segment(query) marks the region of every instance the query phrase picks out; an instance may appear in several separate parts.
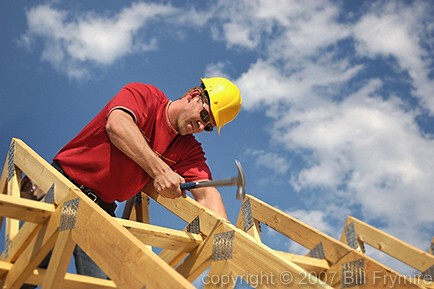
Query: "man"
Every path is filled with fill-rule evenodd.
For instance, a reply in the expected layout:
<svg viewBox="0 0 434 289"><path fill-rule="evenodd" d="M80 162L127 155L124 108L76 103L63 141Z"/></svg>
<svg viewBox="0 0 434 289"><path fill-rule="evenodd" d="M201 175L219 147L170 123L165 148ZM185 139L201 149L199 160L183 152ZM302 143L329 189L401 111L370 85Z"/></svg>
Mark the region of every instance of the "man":
<svg viewBox="0 0 434 289"><path fill-rule="evenodd" d="M53 165L107 212L113 216L115 208L114 202L127 200L139 192L151 180L157 193L168 198L177 198L186 194L180 190L180 184L184 182L208 180L212 178L201 145L192 134L213 130L216 126L219 133L223 126L234 119L241 109L242 100L239 89L230 81L224 78L201 78L201 85L191 88L180 98L171 102L161 90L151 85L136 83L131 83L122 88L81 132L60 150L54 158ZM197 201L215 212L222 217L228 218L219 191L213 187L192 189L191 193ZM104 278L105 274L77 247L74 253L77 267L77 273L97 277Z"/></svg>

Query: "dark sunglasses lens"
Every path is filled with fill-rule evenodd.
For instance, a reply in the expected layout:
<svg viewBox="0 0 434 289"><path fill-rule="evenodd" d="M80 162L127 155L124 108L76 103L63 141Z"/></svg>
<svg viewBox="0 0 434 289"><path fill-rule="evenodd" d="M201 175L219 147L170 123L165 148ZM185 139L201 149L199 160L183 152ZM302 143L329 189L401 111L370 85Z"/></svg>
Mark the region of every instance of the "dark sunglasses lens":
<svg viewBox="0 0 434 289"><path fill-rule="evenodd" d="M210 124L209 124L205 126L204 130L209 132L213 131L213 126Z"/></svg>
<svg viewBox="0 0 434 289"><path fill-rule="evenodd" d="M207 110L206 109L202 109L200 113L200 118L203 120L201 121L208 122L210 121L210 116Z"/></svg>

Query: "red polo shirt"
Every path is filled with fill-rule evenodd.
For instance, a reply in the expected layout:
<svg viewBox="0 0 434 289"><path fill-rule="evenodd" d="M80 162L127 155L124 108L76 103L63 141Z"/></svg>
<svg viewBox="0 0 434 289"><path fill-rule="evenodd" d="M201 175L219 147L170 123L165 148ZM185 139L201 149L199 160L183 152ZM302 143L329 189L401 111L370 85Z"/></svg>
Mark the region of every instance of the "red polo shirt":
<svg viewBox="0 0 434 289"><path fill-rule="evenodd" d="M211 179L211 172L206 163L206 159L200 143L192 135L182 136L176 133L170 125L167 116L167 108L169 101L162 91L153 86L139 83L130 83L120 90L82 131L60 150L54 159L60 163L66 174L80 184L94 189L96 194L106 202L121 201L127 200L136 194L146 185L150 178L148 174L144 171L132 160L114 146L110 141L105 128L108 116L115 109L123 109L131 114L153 151L162 159L176 172L185 178L186 182Z"/></svg>

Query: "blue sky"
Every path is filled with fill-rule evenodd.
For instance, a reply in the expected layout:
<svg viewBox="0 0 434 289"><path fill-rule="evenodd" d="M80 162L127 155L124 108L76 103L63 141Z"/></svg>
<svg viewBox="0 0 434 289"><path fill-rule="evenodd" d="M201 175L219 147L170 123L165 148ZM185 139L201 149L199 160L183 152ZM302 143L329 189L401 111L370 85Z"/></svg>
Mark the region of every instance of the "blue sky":
<svg viewBox="0 0 434 289"><path fill-rule="evenodd" d="M7 0L0 3L1 59L0 75L1 79L0 152L4 161L12 137L21 138L47 161L86 124L124 84L135 81L154 84L162 89L170 99L176 99L204 76L227 76L241 88L243 108L236 120L224 127L221 135L205 133L197 136L203 145L215 178L225 178L236 174L234 159L241 160L247 179L247 192L339 239L346 216L353 215L423 250L427 249L433 236L434 138L433 120L434 110L434 29L432 1L297 1L293 0L231 1L15 1ZM264 242L276 249L304 253L298 247L266 227L263 232ZM231 222L236 222L240 204L234 197L236 188L221 189ZM153 204L151 217L154 223L179 228L184 225ZM384 256L372 252L373 256L388 263ZM401 272L408 269L392 262Z"/></svg>

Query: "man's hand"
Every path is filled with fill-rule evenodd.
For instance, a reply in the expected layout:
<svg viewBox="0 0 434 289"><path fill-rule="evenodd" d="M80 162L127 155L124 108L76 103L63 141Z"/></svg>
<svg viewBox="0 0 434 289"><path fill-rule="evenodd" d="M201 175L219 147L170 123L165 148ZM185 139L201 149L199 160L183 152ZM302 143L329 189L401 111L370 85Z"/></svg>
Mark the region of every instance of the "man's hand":
<svg viewBox="0 0 434 289"><path fill-rule="evenodd" d="M169 168L168 168L166 172L155 177L154 182L154 187L157 192L164 197L173 199L181 196L186 197L185 192L180 190L180 184L184 182L184 180L181 176L174 172Z"/></svg>

